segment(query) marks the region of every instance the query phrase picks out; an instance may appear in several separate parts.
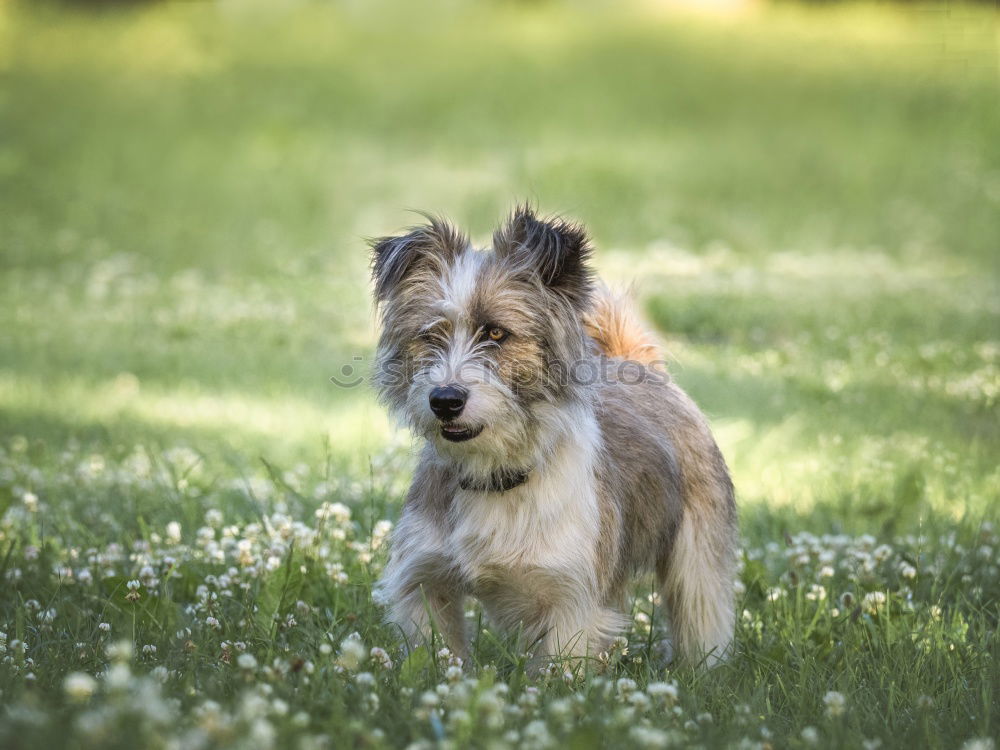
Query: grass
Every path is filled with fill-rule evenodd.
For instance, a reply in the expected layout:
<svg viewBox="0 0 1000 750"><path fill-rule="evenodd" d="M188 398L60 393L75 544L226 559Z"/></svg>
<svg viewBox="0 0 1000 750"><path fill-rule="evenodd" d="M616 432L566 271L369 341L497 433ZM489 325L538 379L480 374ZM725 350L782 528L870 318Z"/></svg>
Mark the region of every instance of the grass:
<svg viewBox="0 0 1000 750"><path fill-rule="evenodd" d="M1000 731L1000 511L1000 267L1000 155L995 16L986 8L951 6L750 7L726 16L666 11L657 4L480 3L415 10L391 4L236 3L115 6L99 10L0 2L0 717L3 747L151 747L612 746L985 748ZM637 279L646 311L668 342L675 377L706 409L735 475L745 546L736 657L710 674L665 668L655 653L662 619L639 581L628 642L582 672L530 678L512 641L468 611L476 642L474 668L464 677L433 647L404 659L369 595L413 460L409 438L391 429L367 388L337 388L329 379L347 365L365 371L373 344L363 239L410 223L407 207L447 213L485 240L496 218L520 197L585 220L595 235L601 272L619 283Z"/></svg>

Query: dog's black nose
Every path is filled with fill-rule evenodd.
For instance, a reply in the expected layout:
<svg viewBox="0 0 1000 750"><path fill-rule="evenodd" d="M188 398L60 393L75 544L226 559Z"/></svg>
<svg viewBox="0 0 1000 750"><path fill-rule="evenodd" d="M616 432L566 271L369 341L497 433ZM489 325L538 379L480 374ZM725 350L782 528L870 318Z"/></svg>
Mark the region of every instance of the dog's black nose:
<svg viewBox="0 0 1000 750"><path fill-rule="evenodd" d="M449 385L432 388L429 395L429 402L432 412L439 418L444 420L456 418L460 415L466 403L468 393L466 389L457 385Z"/></svg>

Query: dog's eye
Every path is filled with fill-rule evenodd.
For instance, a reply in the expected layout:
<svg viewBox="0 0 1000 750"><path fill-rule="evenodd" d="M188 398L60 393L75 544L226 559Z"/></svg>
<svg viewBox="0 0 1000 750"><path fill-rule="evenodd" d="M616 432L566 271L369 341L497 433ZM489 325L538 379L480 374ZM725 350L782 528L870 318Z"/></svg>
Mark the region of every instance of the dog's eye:
<svg viewBox="0 0 1000 750"><path fill-rule="evenodd" d="M498 326L484 327L483 340L496 343L500 343L508 337L509 332Z"/></svg>

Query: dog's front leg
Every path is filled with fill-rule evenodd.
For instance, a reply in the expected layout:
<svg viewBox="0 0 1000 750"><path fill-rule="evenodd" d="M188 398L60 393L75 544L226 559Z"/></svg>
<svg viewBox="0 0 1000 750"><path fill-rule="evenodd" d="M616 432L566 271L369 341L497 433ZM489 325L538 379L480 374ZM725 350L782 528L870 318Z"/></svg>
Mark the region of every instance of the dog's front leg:
<svg viewBox="0 0 1000 750"><path fill-rule="evenodd" d="M404 634L408 650L424 644L432 647L432 636L435 631L440 634L448 648L464 662L468 662L468 645L464 615L464 596L460 591L435 584L423 584L414 588L390 607L388 620L399 626Z"/></svg>
<svg viewBox="0 0 1000 750"><path fill-rule="evenodd" d="M627 623L627 618L619 612L602 604L591 591L582 591L553 605L547 613L544 634L536 650L533 664L538 668L553 660L569 659L573 663L577 663L585 658L594 658L607 649L616 636L623 631Z"/></svg>
<svg viewBox="0 0 1000 750"><path fill-rule="evenodd" d="M434 631L440 634L451 651L467 662L468 649L464 616L464 602L466 588L450 554L446 513L450 495L435 462L425 461L418 468L406 499L400 519L392 534L390 558L374 592L377 601L388 608L386 620L400 628L409 651L423 644L430 645Z"/></svg>
<svg viewBox="0 0 1000 750"><path fill-rule="evenodd" d="M467 662L468 652L464 612L465 592L449 561L438 553L420 549L418 545L398 544L376 588L377 600L388 608L386 621L398 626L404 637L408 651L424 644L431 646L432 636L435 631L441 635L449 649L463 660Z"/></svg>

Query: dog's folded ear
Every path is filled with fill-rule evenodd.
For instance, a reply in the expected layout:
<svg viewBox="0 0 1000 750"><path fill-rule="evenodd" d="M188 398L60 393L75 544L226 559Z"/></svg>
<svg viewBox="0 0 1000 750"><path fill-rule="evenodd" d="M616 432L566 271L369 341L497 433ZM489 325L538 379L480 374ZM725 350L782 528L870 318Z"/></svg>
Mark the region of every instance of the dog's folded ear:
<svg viewBox="0 0 1000 750"><path fill-rule="evenodd" d="M437 217L425 216L428 224L410 228L406 234L379 238L370 240L372 275L375 287L375 300L380 303L390 297L398 286L422 267L437 271L468 247L469 239L449 223Z"/></svg>
<svg viewBox="0 0 1000 750"><path fill-rule="evenodd" d="M517 206L507 221L494 233L493 246L497 256L538 276L545 286L561 294L579 311L588 308L593 280L588 264L592 250L589 238L582 226L559 218L539 218L529 205Z"/></svg>

